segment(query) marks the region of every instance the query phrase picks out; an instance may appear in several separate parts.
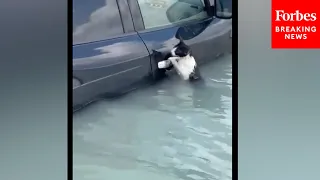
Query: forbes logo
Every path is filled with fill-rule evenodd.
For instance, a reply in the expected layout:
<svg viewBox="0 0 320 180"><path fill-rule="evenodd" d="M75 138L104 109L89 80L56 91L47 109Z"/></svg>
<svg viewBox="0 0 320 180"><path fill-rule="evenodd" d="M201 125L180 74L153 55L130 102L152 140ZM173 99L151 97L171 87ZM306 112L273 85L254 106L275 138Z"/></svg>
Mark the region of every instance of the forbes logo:
<svg viewBox="0 0 320 180"><path fill-rule="evenodd" d="M316 18L316 13L300 13L299 10L297 10L293 13L287 13L283 10L275 10L276 14L275 22L276 21L316 21L317 17Z"/></svg>

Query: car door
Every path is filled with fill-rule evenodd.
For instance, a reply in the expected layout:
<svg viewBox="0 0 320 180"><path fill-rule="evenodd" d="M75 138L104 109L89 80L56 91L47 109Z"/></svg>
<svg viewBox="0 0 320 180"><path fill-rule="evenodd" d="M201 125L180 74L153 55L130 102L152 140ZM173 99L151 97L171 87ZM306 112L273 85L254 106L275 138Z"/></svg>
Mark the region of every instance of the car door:
<svg viewBox="0 0 320 180"><path fill-rule="evenodd" d="M135 32L127 1L123 0L73 0L73 92L73 103L74 107L94 100L100 97L112 97L129 91L134 88L140 83L149 79L151 70L149 52L138 34Z"/></svg>
<svg viewBox="0 0 320 180"><path fill-rule="evenodd" d="M183 39L185 43L191 47L194 56L199 65L201 64L214 59L221 54L225 52L231 52L231 34L232 21L229 19L221 19L213 16L213 9L208 0L128 0L130 3L130 8L133 14L133 18L136 29L147 47L151 56L151 63L154 76L157 77L160 70L157 67L157 62L163 59L166 53L170 51L179 41L179 38ZM232 6L231 0L220 0L218 5L221 6L220 9L227 9L222 5Z"/></svg>

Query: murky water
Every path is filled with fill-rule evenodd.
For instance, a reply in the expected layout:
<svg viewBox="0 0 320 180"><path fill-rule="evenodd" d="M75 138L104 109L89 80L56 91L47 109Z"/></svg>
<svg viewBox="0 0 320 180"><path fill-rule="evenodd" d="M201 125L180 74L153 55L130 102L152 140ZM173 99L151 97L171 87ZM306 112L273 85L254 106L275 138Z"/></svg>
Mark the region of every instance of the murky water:
<svg viewBox="0 0 320 180"><path fill-rule="evenodd" d="M178 76L172 76L153 86L138 90L116 100L110 101L100 101L74 114L73 140L74 176L74 180L165 180L198 180L202 179L209 180L232 180L231 168L232 118L232 95L231 91L232 79L232 70L231 54L203 66L200 69L205 80L205 84L191 84L180 80Z"/></svg>

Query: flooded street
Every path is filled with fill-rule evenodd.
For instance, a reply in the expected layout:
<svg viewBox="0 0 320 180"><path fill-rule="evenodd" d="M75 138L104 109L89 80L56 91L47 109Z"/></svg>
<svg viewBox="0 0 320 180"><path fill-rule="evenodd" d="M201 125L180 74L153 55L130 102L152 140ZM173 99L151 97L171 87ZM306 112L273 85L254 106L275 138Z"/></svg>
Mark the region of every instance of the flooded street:
<svg viewBox="0 0 320 180"><path fill-rule="evenodd" d="M231 168L232 130L232 88L232 67L231 54L199 67L205 80L203 84L191 84L180 80L178 76L171 76L160 82L147 88L140 89L120 98L110 101L99 101L74 114L73 127L74 180L81 180L184 180L232 180Z"/></svg>

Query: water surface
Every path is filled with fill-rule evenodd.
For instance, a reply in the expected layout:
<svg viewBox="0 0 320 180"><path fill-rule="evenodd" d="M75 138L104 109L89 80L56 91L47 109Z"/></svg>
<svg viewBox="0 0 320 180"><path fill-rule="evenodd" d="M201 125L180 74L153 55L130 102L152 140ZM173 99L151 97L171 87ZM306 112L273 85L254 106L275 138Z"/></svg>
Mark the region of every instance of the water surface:
<svg viewBox="0 0 320 180"><path fill-rule="evenodd" d="M74 170L74 180L81 180L183 180L228 180L232 179L231 161L232 115L231 102L232 68L231 55L227 55L200 67L205 83L192 85L187 82L181 81L178 76L171 76L153 86L135 91L127 95L112 101L108 100L100 101L74 114L73 138Z"/></svg>

